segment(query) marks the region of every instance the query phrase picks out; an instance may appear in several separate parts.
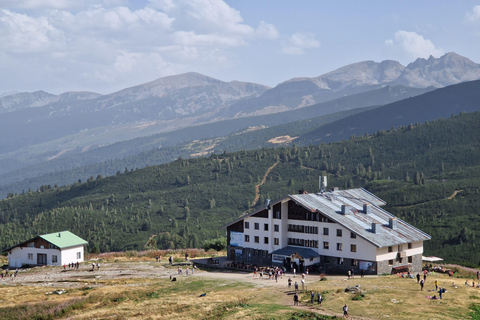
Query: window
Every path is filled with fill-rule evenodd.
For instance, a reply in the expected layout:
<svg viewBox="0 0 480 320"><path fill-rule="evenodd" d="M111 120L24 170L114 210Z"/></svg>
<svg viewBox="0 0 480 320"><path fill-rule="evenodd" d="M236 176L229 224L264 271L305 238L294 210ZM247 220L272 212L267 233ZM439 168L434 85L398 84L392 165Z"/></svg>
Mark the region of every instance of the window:
<svg viewBox="0 0 480 320"><path fill-rule="evenodd" d="M27 247L32 248L36 247L35 246L35 243L33 242L30 243L29 244L28 242Z"/></svg>
<svg viewBox="0 0 480 320"><path fill-rule="evenodd" d="M327 228L323 228L323 235L329 235L329 229Z"/></svg>
<svg viewBox="0 0 480 320"><path fill-rule="evenodd" d="M337 262L339 265L343 265L344 261L344 259L343 258L339 258L338 257Z"/></svg>
<svg viewBox="0 0 480 320"><path fill-rule="evenodd" d="M247 242L251 241L250 240L249 235L245 235L244 237L244 241Z"/></svg>
<svg viewBox="0 0 480 320"><path fill-rule="evenodd" d="M329 242L323 242L323 248L328 250L329 248Z"/></svg>
<svg viewBox="0 0 480 320"><path fill-rule="evenodd" d="M337 249L338 251L342 251L342 243L337 243Z"/></svg>
<svg viewBox="0 0 480 320"><path fill-rule="evenodd" d="M259 243L259 236L255 236L254 238L254 242L257 243Z"/></svg>
<svg viewBox="0 0 480 320"><path fill-rule="evenodd" d="M49 249L57 249L58 247L53 244L50 243L49 245Z"/></svg>
<svg viewBox="0 0 480 320"><path fill-rule="evenodd" d="M264 224L264 231L268 231L268 224Z"/></svg>
<svg viewBox="0 0 480 320"><path fill-rule="evenodd" d="M274 230L275 232L279 232L279 225L274 225Z"/></svg>
<svg viewBox="0 0 480 320"><path fill-rule="evenodd" d="M281 219L281 216L280 211L276 211L275 214L275 218L277 219Z"/></svg>
<svg viewBox="0 0 480 320"><path fill-rule="evenodd" d="M245 222L244 225L245 223L245 229L249 229L249 222Z"/></svg>
<svg viewBox="0 0 480 320"><path fill-rule="evenodd" d="M77 255L77 259L81 259L82 257L81 256L81 252L77 252L76 257Z"/></svg>
<svg viewBox="0 0 480 320"><path fill-rule="evenodd" d="M351 245L351 252L357 252L357 250L356 245L352 244Z"/></svg>
<svg viewBox="0 0 480 320"><path fill-rule="evenodd" d="M254 223L254 228L255 230L259 230L259 223Z"/></svg>
<svg viewBox="0 0 480 320"><path fill-rule="evenodd" d="M52 255L52 263L57 263L57 255Z"/></svg>
<svg viewBox="0 0 480 320"><path fill-rule="evenodd" d="M268 244L269 242L269 238L268 237L264 237L264 244Z"/></svg>
<svg viewBox="0 0 480 320"><path fill-rule="evenodd" d="M408 249L412 249L412 243L408 243Z"/></svg>
<svg viewBox="0 0 480 320"><path fill-rule="evenodd" d="M33 260L33 253L28 253L28 260Z"/></svg>
<svg viewBox="0 0 480 320"><path fill-rule="evenodd" d="M389 265L393 265L393 260L389 260L388 263Z"/></svg>
<svg viewBox="0 0 480 320"><path fill-rule="evenodd" d="M393 252L393 249L390 245L388 248L388 252Z"/></svg>
<svg viewBox="0 0 480 320"><path fill-rule="evenodd" d="M351 233L351 234L350 238L355 239L356 239L356 234L352 232Z"/></svg>
<svg viewBox="0 0 480 320"><path fill-rule="evenodd" d="M352 259L352 266L358 266L358 260L354 259Z"/></svg>
<svg viewBox="0 0 480 320"><path fill-rule="evenodd" d="M398 245L398 252L404 251L403 250L403 246L402 245Z"/></svg>
<svg viewBox="0 0 480 320"><path fill-rule="evenodd" d="M408 263L413 263L413 258L414 257L410 256L406 259L408 259Z"/></svg>
<svg viewBox="0 0 480 320"><path fill-rule="evenodd" d="M274 238L274 245L279 245L279 238Z"/></svg>
<svg viewBox="0 0 480 320"><path fill-rule="evenodd" d="M337 229L337 233L336 231L337 234L337 237L342 237L342 229Z"/></svg>

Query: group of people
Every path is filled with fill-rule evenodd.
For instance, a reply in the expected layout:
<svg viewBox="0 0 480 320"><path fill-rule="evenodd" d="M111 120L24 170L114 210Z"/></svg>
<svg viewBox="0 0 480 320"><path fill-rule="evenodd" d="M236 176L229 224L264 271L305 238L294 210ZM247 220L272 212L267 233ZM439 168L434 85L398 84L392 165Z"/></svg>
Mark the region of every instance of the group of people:
<svg viewBox="0 0 480 320"><path fill-rule="evenodd" d="M18 268L14 271L16 272L9 273L9 270L7 269L2 271L0 275L2 282L4 279L8 279L10 273L10 280L12 281L17 277L19 269Z"/></svg>
<svg viewBox="0 0 480 320"><path fill-rule="evenodd" d="M437 298L437 295L429 296L431 299L439 299L443 299L443 294L447 292L445 288L439 287L439 283L437 278L434 282L435 286L435 290L433 291L437 291L439 295L439 297ZM416 277L417 281L417 285L418 283L420 285L420 289L422 292L426 283L427 277L427 270L424 270L423 275L423 279L421 279L421 277L420 273L417 273Z"/></svg>
<svg viewBox="0 0 480 320"><path fill-rule="evenodd" d="M194 273L195 268L196 270L196 266L194 266L190 268L187 265L185 272L186 275L189 275L190 271L193 276ZM183 270L181 266L179 266L177 270L177 274L179 275L183 275Z"/></svg>
<svg viewBox="0 0 480 320"><path fill-rule="evenodd" d="M77 262L73 262L68 264L68 268L69 270L72 269L77 269L78 271L80 264L77 260ZM66 270L67 266L67 264L66 264L63 265L65 271Z"/></svg>
<svg viewBox="0 0 480 320"><path fill-rule="evenodd" d="M275 280L277 283L279 278L282 279L283 277L284 271L285 273L284 269L277 267L272 267L259 270L255 265L254 270L253 277L256 277L263 278L264 272L269 275L268 276L269 281L270 280Z"/></svg>

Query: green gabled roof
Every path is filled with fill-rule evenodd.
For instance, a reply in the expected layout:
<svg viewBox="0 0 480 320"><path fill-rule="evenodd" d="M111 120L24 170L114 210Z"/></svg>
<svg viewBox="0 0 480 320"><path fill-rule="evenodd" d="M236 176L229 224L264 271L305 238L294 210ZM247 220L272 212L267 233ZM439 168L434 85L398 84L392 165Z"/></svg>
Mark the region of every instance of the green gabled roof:
<svg viewBox="0 0 480 320"><path fill-rule="evenodd" d="M69 231L61 231L63 232L58 232L49 234L41 235L39 237L51 243L60 248L65 248L75 246L88 244L88 242L72 233Z"/></svg>

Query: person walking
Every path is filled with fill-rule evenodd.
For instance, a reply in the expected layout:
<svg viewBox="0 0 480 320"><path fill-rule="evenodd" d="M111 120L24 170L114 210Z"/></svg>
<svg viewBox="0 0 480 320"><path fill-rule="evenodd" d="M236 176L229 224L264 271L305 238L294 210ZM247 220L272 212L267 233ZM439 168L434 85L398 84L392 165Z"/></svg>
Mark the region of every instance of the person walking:
<svg viewBox="0 0 480 320"><path fill-rule="evenodd" d="M298 306L298 295L295 291L294 298L294 306Z"/></svg>
<svg viewBox="0 0 480 320"><path fill-rule="evenodd" d="M295 292L298 292L298 284L299 283L295 282L294 287L295 288Z"/></svg>
<svg viewBox="0 0 480 320"><path fill-rule="evenodd" d="M348 307L346 303L343 307L344 317L348 317Z"/></svg>
<svg viewBox="0 0 480 320"><path fill-rule="evenodd" d="M292 288L291 287L291 285L292 281L290 277L288 279L288 289Z"/></svg>
<svg viewBox="0 0 480 320"><path fill-rule="evenodd" d="M438 289L438 279L436 279L435 282L435 291L439 290Z"/></svg>
<svg viewBox="0 0 480 320"><path fill-rule="evenodd" d="M421 291L423 291L424 286L424 282L423 278L420 282Z"/></svg>
<svg viewBox="0 0 480 320"><path fill-rule="evenodd" d="M416 276L417 280L417 285L420 281L420 275L418 272Z"/></svg>
<svg viewBox="0 0 480 320"><path fill-rule="evenodd" d="M315 292L313 291L311 291L311 302L313 305L315 297Z"/></svg>
<svg viewBox="0 0 480 320"><path fill-rule="evenodd" d="M321 294L319 291L318 296L318 302L319 306L321 306L322 300L323 299Z"/></svg>

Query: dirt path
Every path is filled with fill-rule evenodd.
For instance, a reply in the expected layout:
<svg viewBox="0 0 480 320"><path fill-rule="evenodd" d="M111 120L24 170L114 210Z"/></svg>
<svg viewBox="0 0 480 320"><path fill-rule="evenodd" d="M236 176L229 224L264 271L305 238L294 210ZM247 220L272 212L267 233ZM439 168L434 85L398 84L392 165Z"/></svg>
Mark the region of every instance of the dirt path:
<svg viewBox="0 0 480 320"><path fill-rule="evenodd" d="M271 171L277 166L279 162L277 162L271 166L266 172L260 184L256 185L256 194L255 198L252 203L251 207L254 207L257 203L260 197L260 192L259 190L261 185L262 185L265 183L268 176Z"/></svg>
<svg viewBox="0 0 480 320"><path fill-rule="evenodd" d="M451 196L446 199L451 200L458 194L458 193L464 191L462 190L455 190L453 194Z"/></svg>
<svg viewBox="0 0 480 320"><path fill-rule="evenodd" d="M293 307L293 284L295 281L300 282L300 277L293 278L292 289L288 289L288 275L280 279L276 282L268 279L268 275L263 277L264 278L254 277L252 273L225 271L210 271L198 273L200 276L218 279L223 279L233 281L238 281L252 283L261 287L275 287L277 292L278 301L285 305ZM310 305L300 301L299 306L297 308L306 311L313 312L324 315L332 316L343 317L343 312L339 313L326 309L317 305ZM307 277L305 292L308 292L308 285L318 282L318 276L312 275ZM349 319L368 320L372 320L369 318L354 316L349 316ZM343 306L339 306L340 311ZM341 276L337 278L345 278ZM333 275L331 278L335 278Z"/></svg>

